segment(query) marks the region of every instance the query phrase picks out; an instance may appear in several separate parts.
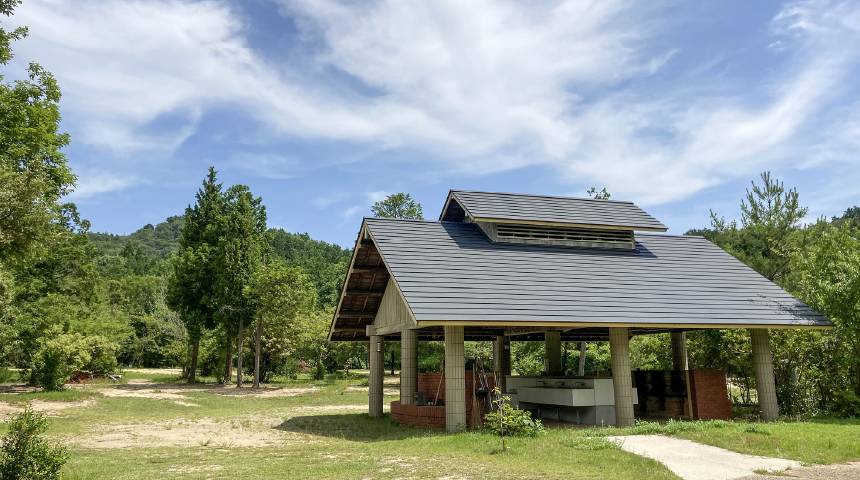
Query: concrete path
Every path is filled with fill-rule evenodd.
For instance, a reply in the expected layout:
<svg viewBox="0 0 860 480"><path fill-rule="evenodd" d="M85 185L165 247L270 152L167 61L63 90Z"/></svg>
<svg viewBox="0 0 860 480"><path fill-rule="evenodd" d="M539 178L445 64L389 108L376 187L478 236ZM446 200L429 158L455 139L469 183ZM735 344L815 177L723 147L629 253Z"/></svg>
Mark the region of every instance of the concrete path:
<svg viewBox="0 0 860 480"><path fill-rule="evenodd" d="M685 480L725 480L739 478L755 474L755 470L778 471L800 466L800 463L791 460L745 455L715 447L701 444L688 440L656 435L636 435L630 436L609 437L609 439L618 443L625 451L656 460L664 464L674 473Z"/></svg>

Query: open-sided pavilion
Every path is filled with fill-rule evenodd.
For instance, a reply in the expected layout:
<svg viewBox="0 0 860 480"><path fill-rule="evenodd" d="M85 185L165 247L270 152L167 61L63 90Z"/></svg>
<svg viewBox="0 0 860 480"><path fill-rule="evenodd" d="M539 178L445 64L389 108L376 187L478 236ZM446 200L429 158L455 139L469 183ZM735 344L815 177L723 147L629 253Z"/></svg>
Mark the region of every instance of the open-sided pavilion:
<svg viewBox="0 0 860 480"><path fill-rule="evenodd" d="M704 238L663 234L668 228L631 202L503 193L450 191L438 222L365 217L361 226L341 296L330 330L330 340L370 342L370 415L382 416L383 341L387 338L401 340L401 405L411 405L417 386L417 341L444 340L445 426L451 432L467 424L464 341L496 341L496 368L503 381L510 372L510 341L545 341L548 375L561 375L561 342L610 341L615 425L628 426L634 423L634 402L628 340L634 335L671 332L675 369L687 370L685 330L745 328L750 330L762 420L776 419L778 413L768 329L832 328L832 322Z"/></svg>

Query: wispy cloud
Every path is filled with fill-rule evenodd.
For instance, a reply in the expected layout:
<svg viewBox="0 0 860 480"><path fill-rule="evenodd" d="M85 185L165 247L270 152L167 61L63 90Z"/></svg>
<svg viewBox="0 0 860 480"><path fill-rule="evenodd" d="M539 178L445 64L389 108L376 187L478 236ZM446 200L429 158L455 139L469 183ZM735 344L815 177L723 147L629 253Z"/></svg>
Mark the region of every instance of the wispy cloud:
<svg viewBox="0 0 860 480"><path fill-rule="evenodd" d="M79 180L74 191L65 198L68 200L76 200L93 197L98 194L121 190L141 183L133 178L126 176L118 175L103 171L84 171L79 173Z"/></svg>
<svg viewBox="0 0 860 480"><path fill-rule="evenodd" d="M686 85L691 70L703 71L722 61L721 55L674 77L668 73L687 52L686 45L657 49L655 41L670 27L659 15L665 5L628 0L519 2L491 0L433 2L300 0L279 2L283 14L294 18L302 34L299 48L307 61L281 65L248 44L248 25L239 5L210 0L97 0L82 3L65 0L26 1L14 20L31 26L30 53L56 73L66 91L64 110L82 134L76 140L116 152L178 149L197 131L208 112L225 107L236 109L257 126L258 141L341 142L376 151L416 150L454 175L478 175L537 165L551 166L563 181L607 185L615 196L633 196L645 204L675 201L730 179L786 162L800 165L801 158L814 154L822 162L831 161L833 137L810 135L809 124L847 83L860 53L860 6L855 2L789 2L770 24L772 35L753 48L783 58L777 70L753 78L737 88ZM279 153L245 158L242 168L268 178L290 178L319 160ZM326 68L348 79L347 85L316 81ZM167 115L177 127L154 134L146 128ZM370 206L364 201L343 211L347 218ZM666 83L641 87L659 70Z"/></svg>

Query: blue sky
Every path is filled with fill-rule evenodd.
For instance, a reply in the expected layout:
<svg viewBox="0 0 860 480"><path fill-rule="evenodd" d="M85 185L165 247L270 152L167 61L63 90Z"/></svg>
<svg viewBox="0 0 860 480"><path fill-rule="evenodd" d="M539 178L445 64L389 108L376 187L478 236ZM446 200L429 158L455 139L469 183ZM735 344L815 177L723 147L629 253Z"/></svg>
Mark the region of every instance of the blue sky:
<svg viewBox="0 0 860 480"><path fill-rule="evenodd" d="M28 25L32 36L16 45L18 71L34 60L55 74L63 90L63 128L73 136L66 155L81 180L72 198L96 231L127 233L183 211L212 164L225 184L244 183L265 200L270 225L346 246L353 243L363 215L386 193L407 192L423 204L426 218L436 219L449 188L582 196L589 187L607 188L615 199L634 201L677 233L708 224L709 208L733 219L748 183L766 169L800 191L802 202L810 207L810 217L837 215L860 200L860 2L629 1L625 0L520 2L492 0L417 2L389 1L245 0L240 2L175 0L27 0L3 26Z"/></svg>

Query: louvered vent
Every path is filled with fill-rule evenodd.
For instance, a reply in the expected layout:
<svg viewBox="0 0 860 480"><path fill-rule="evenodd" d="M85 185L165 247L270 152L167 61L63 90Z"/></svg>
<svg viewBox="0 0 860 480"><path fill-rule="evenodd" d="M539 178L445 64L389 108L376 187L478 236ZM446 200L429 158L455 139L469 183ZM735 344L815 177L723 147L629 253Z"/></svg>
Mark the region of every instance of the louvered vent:
<svg viewBox="0 0 860 480"><path fill-rule="evenodd" d="M498 242L573 246L597 248L612 248L635 249L634 235L632 230L601 229L573 227L498 223L481 225L482 229L489 234L492 232L491 239Z"/></svg>

